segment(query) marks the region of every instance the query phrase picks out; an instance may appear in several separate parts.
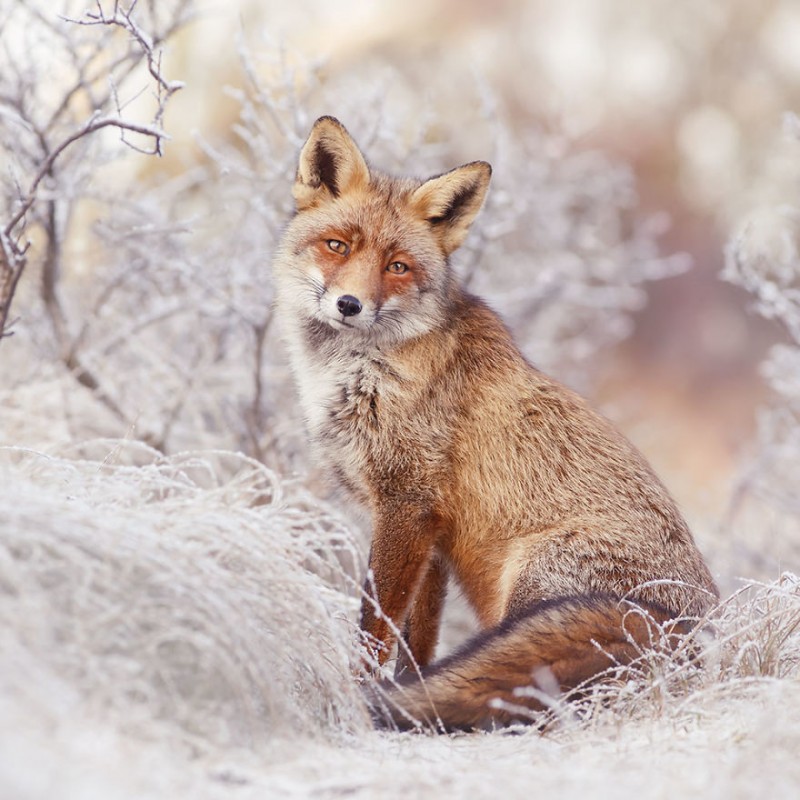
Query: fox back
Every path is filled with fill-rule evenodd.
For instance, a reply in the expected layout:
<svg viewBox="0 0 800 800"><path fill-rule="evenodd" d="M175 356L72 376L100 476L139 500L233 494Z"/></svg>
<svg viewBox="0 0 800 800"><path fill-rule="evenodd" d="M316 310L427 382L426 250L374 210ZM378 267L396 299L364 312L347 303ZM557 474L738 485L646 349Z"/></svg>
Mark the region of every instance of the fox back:
<svg viewBox="0 0 800 800"><path fill-rule="evenodd" d="M297 208L275 256L276 304L313 445L336 479L372 512L373 536L361 618L362 628L374 647L375 664L384 664L400 631L403 639L397 670L411 663L425 667L433 657L448 579L457 581L486 630L540 602L569 597L622 597L680 614L701 615L717 594L715 585L672 498L636 449L583 399L529 365L496 314L460 286L449 265L450 254L461 244L486 195L492 170L486 162L474 162L427 180L389 177L371 168L346 130L330 116L318 120L301 152L294 191Z"/></svg>

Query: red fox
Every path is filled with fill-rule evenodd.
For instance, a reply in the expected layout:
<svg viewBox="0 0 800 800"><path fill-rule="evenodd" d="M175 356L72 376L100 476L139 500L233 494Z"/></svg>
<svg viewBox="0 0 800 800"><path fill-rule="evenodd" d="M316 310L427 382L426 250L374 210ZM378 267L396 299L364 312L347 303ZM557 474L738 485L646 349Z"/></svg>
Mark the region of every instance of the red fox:
<svg viewBox="0 0 800 800"><path fill-rule="evenodd" d="M489 164L478 160L427 180L390 177L370 167L346 129L331 116L316 121L301 151L293 192L297 207L275 255L276 307L313 445L334 478L372 513L373 533L360 624L374 651L374 665L385 665L401 632L396 671L407 675L383 713L403 727L415 719L438 719L445 728L484 726L516 719L508 704L541 707L518 691L546 669L562 691L574 687L613 664L630 663L650 636L650 622L701 616L718 596L716 586L674 501L639 452L582 398L529 365L496 314L461 286L448 263L483 204L492 173ZM453 577L474 609L483 632L460 653L432 665L448 580Z"/></svg>

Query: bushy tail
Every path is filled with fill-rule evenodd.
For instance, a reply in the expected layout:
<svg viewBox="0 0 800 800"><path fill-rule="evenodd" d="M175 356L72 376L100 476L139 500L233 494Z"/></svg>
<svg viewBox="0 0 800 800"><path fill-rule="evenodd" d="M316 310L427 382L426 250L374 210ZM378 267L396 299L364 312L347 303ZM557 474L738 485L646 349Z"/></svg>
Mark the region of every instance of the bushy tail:
<svg viewBox="0 0 800 800"><path fill-rule="evenodd" d="M547 698L580 687L611 668L629 665L652 647L669 647L677 635L688 633L692 625L681 621L670 622L674 614L660 607L600 595L539 602L503 621L499 626L477 636L452 655L422 671L422 681L416 676L398 683L382 682L367 688L376 725L406 729L428 725L439 730L482 728L530 720L532 711L546 710ZM518 692L521 687L533 687L539 691Z"/></svg>

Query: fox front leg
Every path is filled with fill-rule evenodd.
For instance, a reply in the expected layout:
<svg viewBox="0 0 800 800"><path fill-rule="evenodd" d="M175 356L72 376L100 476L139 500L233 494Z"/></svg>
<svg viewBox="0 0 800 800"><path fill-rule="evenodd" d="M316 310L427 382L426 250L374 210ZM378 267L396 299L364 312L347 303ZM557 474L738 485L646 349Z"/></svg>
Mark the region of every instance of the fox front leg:
<svg viewBox="0 0 800 800"><path fill-rule="evenodd" d="M418 588L407 616L403 632L403 639L398 648L398 654L394 677L398 679L407 671L427 666L433 659L438 639L439 627L447 588L448 574L446 566L440 557L434 556Z"/></svg>
<svg viewBox="0 0 800 800"><path fill-rule="evenodd" d="M370 554L369 572L361 607L361 627L370 648L374 648L375 659L379 667L385 663L396 641L396 631L403 626L419 587L428 572L433 558L436 528L429 515L409 513L407 509L385 510L376 522Z"/></svg>

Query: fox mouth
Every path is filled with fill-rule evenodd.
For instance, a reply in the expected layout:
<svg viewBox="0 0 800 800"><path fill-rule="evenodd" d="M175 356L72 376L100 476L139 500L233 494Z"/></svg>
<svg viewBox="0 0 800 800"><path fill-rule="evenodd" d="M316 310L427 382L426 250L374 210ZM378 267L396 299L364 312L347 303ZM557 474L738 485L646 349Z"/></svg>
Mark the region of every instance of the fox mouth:
<svg viewBox="0 0 800 800"><path fill-rule="evenodd" d="M326 313L325 309L320 309L320 315L321 319L333 328L337 330L346 329L350 331L366 334L372 327L372 321L363 313L356 316L346 317L340 314L334 314Z"/></svg>

